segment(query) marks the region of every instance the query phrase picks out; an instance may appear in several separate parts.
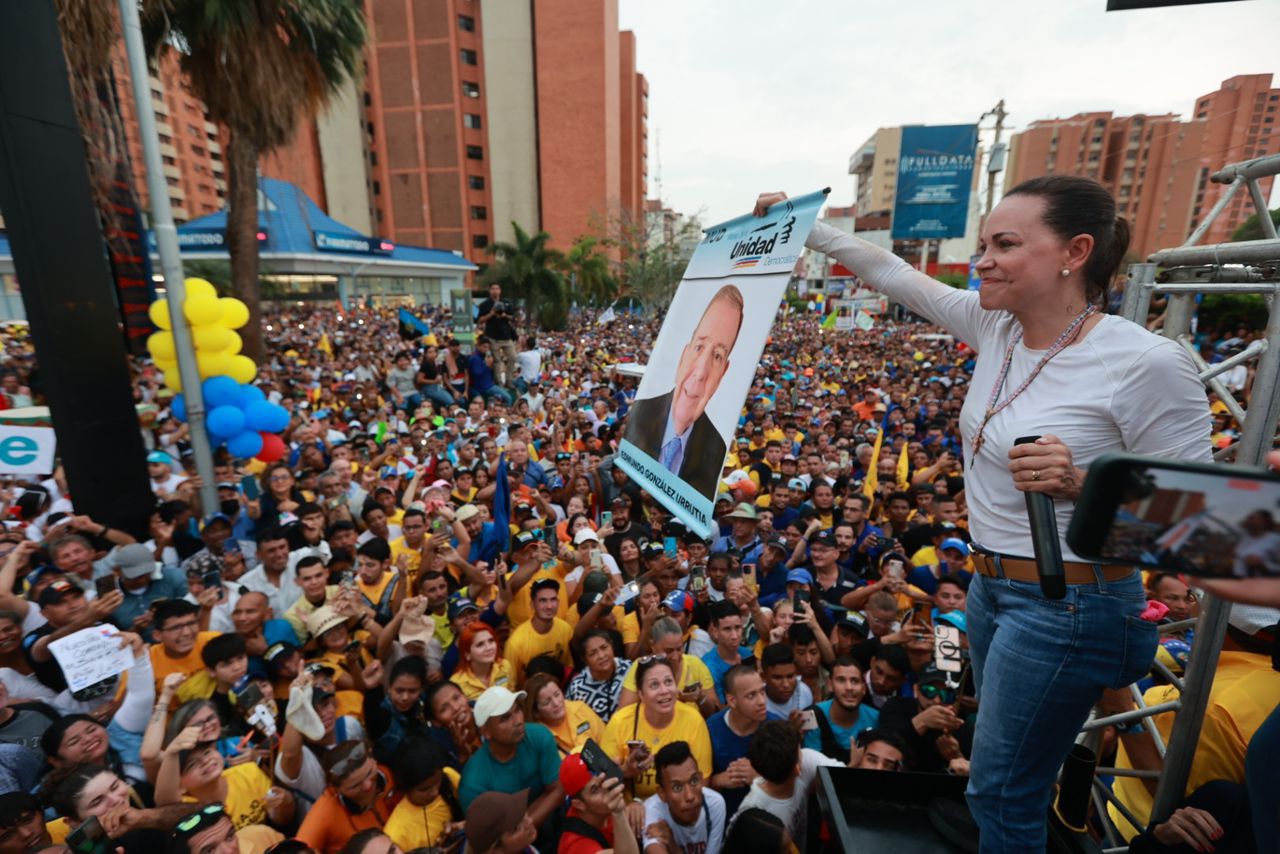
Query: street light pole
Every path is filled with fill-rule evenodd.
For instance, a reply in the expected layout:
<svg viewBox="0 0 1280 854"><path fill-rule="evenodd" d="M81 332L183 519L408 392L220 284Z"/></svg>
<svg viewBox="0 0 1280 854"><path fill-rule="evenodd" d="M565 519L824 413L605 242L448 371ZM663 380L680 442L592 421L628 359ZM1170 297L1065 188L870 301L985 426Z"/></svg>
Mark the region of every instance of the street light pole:
<svg viewBox="0 0 1280 854"><path fill-rule="evenodd" d="M119 0L119 4L150 199L152 229L155 235L164 278L179 371L188 418L189 436L194 451L197 472L202 482L200 496L204 514L215 512L219 506L214 478L212 448L205 426L205 409L191 330L183 311L185 296L184 276L176 231L164 176L155 117L150 101L149 78L138 10L138 0Z"/></svg>
<svg viewBox="0 0 1280 854"><path fill-rule="evenodd" d="M994 114L996 121L994 132L994 137L988 161L987 176L987 193L983 218L983 225L989 216L993 206L996 175L1003 169L1004 147L1001 142L1001 138L1007 113L1005 109L1005 103L1002 98L993 109L985 113L980 117L980 121Z"/></svg>

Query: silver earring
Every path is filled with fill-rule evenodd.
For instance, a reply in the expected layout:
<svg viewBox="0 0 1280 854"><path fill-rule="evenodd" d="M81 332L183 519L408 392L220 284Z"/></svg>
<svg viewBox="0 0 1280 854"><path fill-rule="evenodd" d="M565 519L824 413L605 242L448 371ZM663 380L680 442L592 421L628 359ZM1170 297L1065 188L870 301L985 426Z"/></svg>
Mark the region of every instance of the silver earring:
<svg viewBox="0 0 1280 854"><path fill-rule="evenodd" d="M1071 272L1070 268L1064 267L1061 271L1061 276L1065 278L1069 276Z"/></svg>

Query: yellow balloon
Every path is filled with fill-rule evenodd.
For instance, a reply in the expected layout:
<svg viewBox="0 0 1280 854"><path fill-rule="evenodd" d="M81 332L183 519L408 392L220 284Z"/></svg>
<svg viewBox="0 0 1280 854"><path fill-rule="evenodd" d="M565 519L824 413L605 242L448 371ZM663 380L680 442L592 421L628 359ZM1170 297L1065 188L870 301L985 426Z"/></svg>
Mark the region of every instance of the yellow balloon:
<svg viewBox="0 0 1280 854"><path fill-rule="evenodd" d="M147 342L147 348L154 360L158 362L172 362L176 357L175 342L172 332L162 331L150 335Z"/></svg>
<svg viewBox="0 0 1280 854"><path fill-rule="evenodd" d="M242 358L240 357L232 357L222 352L207 353L198 351L196 355L199 375L202 381L211 377L229 373L232 358Z"/></svg>
<svg viewBox="0 0 1280 854"><path fill-rule="evenodd" d="M241 352L243 345L243 340L240 334L230 329L225 329L231 343L222 351L230 355L235 355Z"/></svg>
<svg viewBox="0 0 1280 854"><path fill-rule="evenodd" d="M148 311L149 317L154 325L163 330L171 330L172 326L168 303L163 299L158 299L150 304Z"/></svg>
<svg viewBox="0 0 1280 854"><path fill-rule="evenodd" d="M193 338L197 352L225 352L232 342L231 336L236 334L220 324L214 323L193 327Z"/></svg>
<svg viewBox="0 0 1280 854"><path fill-rule="evenodd" d="M249 321L249 309L243 301L230 297L224 297L219 300L223 310L221 322L225 327L232 329L237 329L246 325Z"/></svg>
<svg viewBox="0 0 1280 854"><path fill-rule="evenodd" d="M238 383L245 384L252 382L256 375L257 369L256 365L249 357L241 355L229 356L230 366L226 372Z"/></svg>
<svg viewBox="0 0 1280 854"><path fill-rule="evenodd" d="M218 298L218 294L214 285L205 279L196 277L185 278L185 294L187 301L198 296L204 296Z"/></svg>
<svg viewBox="0 0 1280 854"><path fill-rule="evenodd" d="M175 364L171 370L165 370L164 373L165 386L177 392L182 392L182 386L179 373Z"/></svg>
<svg viewBox="0 0 1280 854"><path fill-rule="evenodd" d="M218 297L206 295L194 296L187 296L183 308L187 319L193 326L199 326L218 323L221 319L224 310Z"/></svg>
<svg viewBox="0 0 1280 854"><path fill-rule="evenodd" d="M178 369L176 359L161 359L157 358L154 359L156 367L165 374L176 373Z"/></svg>
<svg viewBox="0 0 1280 854"><path fill-rule="evenodd" d="M913 360L918 362L923 361L925 357L922 351L915 351L913 354Z"/></svg>

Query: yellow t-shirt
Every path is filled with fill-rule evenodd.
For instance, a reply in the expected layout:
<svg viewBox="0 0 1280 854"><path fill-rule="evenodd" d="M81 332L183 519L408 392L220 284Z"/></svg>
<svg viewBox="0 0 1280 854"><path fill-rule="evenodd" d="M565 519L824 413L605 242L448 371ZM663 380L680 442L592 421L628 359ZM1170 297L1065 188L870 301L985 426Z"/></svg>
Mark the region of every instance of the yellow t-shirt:
<svg viewBox="0 0 1280 854"><path fill-rule="evenodd" d="M228 786L227 793L222 803L227 814L231 819L237 831L247 826L266 823L267 817L265 796L271 786L271 779L253 762L246 762L225 768L222 775ZM182 799L184 803L198 803L194 797L184 795Z"/></svg>
<svg viewBox="0 0 1280 854"><path fill-rule="evenodd" d="M357 573L356 580L357 587L360 592L376 609L388 587L397 582L399 577L397 572L388 570L372 585L365 583Z"/></svg>
<svg viewBox="0 0 1280 854"><path fill-rule="evenodd" d="M149 652L155 677L157 696L161 691L164 680L170 674L181 673L187 676L206 670L201 655L204 647L211 639L218 636L218 632L203 631L198 633L195 645L190 653L181 658L173 658L166 653L162 644L156 643L151 646ZM208 691L183 697L181 692L186 683L179 688L179 698L183 700L207 697L212 693L213 683L210 678L207 685Z"/></svg>
<svg viewBox="0 0 1280 854"><path fill-rule="evenodd" d="M1185 791L1186 796L1211 780L1222 779L1243 783L1245 754L1249 740L1280 702L1280 675L1272 671L1270 657L1245 652L1223 651L1220 656L1205 715ZM1148 822L1154 797L1139 778L1116 777L1113 789L1120 800L1140 821ZM1173 685L1151 688L1143 696L1148 706L1177 699L1178 691ZM1113 805L1108 805L1109 815L1127 842L1140 831L1131 826ZM1165 712L1152 718L1167 744L1175 713ZM1122 742L1118 749L1116 766L1123 769L1133 767Z"/></svg>
<svg viewBox="0 0 1280 854"><path fill-rule="evenodd" d="M714 690L714 683L709 670L699 658L688 654L683 654L681 672L678 678L678 686L681 691L699 684L704 690L709 692ZM636 684L636 663L633 662L625 675L623 685L623 690L637 691Z"/></svg>
<svg viewBox="0 0 1280 854"><path fill-rule="evenodd" d="M600 743L604 735L605 725L596 713L583 702L574 700L565 700L566 716L558 726L553 726L545 721L539 721L551 731L555 738L562 757L569 754L579 752L588 738Z"/></svg>
<svg viewBox="0 0 1280 854"><path fill-rule="evenodd" d="M449 805L441 795L425 806L416 806L406 798L402 799L390 815L384 827L385 834L403 851L442 846L442 835L447 825L454 821ZM460 774L452 768L445 767L442 772L456 792L460 785Z"/></svg>
<svg viewBox="0 0 1280 854"><path fill-rule="evenodd" d="M676 703L673 722L662 730L653 729L645 719L638 703L617 709L605 730L602 746L609 756L621 765L629 751L626 742L630 740L645 741L651 753L656 754L661 747L680 740L687 743L705 779L712 773L712 749L708 730L702 716L688 704ZM657 789L654 767L650 767L635 783L635 797L644 798L655 793Z"/></svg>
<svg viewBox="0 0 1280 854"><path fill-rule="evenodd" d="M545 578L551 578L561 583L557 617L566 621L569 605L564 579L572 567L557 560L553 567L540 567L525 585L516 592L506 614L512 626L516 627L529 620L533 615L531 599L531 588L534 583Z"/></svg>
<svg viewBox="0 0 1280 854"><path fill-rule="evenodd" d="M941 560L934 546L930 545L921 548L911 555L910 559L913 566L931 566L936 565Z"/></svg>
<svg viewBox="0 0 1280 854"><path fill-rule="evenodd" d="M620 628L623 638L624 644L631 644L639 641L641 628L638 611L634 611L625 615L621 621Z"/></svg>
<svg viewBox="0 0 1280 854"><path fill-rule="evenodd" d="M470 670L460 667L450 676L450 681L458 686L469 701L475 702L488 687L500 686L512 688L511 682L512 668L509 660L504 658L495 662L490 677L490 684L485 684Z"/></svg>
<svg viewBox="0 0 1280 854"><path fill-rule="evenodd" d="M570 643L574 631L563 619L555 618L551 628L546 634L541 634L535 630L531 622L522 623L512 631L505 647L505 658L510 661L517 686L524 683L524 668L533 658L543 654L552 654L566 667L571 666Z"/></svg>
<svg viewBox="0 0 1280 854"><path fill-rule="evenodd" d="M389 542L391 553L391 563L393 567L397 566L402 555L407 555L407 574L411 589L420 568L421 558L421 553L419 549L408 545L403 536Z"/></svg>
<svg viewBox="0 0 1280 854"><path fill-rule="evenodd" d="M321 606L311 604L304 594L297 601L288 606L283 618L289 622L299 640L305 644L310 638L310 633L306 625L306 618ZM340 591L339 585L328 585L325 589L325 604L332 603Z"/></svg>

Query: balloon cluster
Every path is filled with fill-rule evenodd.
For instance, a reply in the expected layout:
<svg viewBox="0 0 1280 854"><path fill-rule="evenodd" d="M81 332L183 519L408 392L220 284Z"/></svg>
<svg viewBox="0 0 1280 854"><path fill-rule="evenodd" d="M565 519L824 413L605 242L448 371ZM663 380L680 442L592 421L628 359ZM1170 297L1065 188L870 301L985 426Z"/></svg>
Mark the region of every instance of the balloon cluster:
<svg viewBox="0 0 1280 854"><path fill-rule="evenodd" d="M265 462L272 462L284 456L287 448L278 433L287 428L291 417L287 409L267 400L261 389L251 384L258 369L249 357L240 354L242 339L235 330L248 323L249 313L244 303L235 298L219 298L212 284L201 278L186 279L186 298L183 304L183 312L191 327L206 414L205 427L215 447L224 444L233 457L245 459L254 457ZM148 315L160 330L149 337L148 346L154 360L164 374L166 385L176 391L181 391L171 320L167 303L161 300L152 303ZM172 412L179 421L187 422L185 397L179 392L172 401Z"/></svg>
<svg viewBox="0 0 1280 854"><path fill-rule="evenodd" d="M182 311L189 323L195 348L199 376L203 380L216 376L228 376L238 383L250 383L258 370L251 358L240 354L243 341L236 331L249 321L249 309L243 302L234 298L219 298L213 285L203 278L189 278L185 280L186 294ZM182 391L176 357L176 351L168 302L158 299L149 307L149 318L161 330L148 337L148 348L156 364L164 374L166 385L175 391Z"/></svg>

